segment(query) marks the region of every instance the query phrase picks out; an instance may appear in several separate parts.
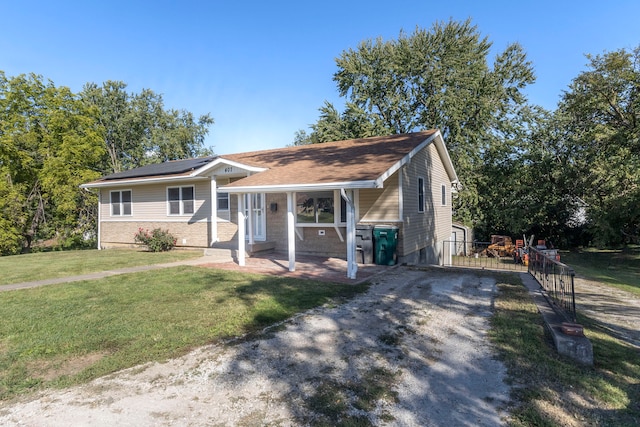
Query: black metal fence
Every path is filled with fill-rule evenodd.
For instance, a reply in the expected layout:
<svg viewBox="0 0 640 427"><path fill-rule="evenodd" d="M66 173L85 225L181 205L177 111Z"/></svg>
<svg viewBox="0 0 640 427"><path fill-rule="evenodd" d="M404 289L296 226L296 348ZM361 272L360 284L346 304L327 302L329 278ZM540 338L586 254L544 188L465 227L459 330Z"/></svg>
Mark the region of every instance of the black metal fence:
<svg viewBox="0 0 640 427"><path fill-rule="evenodd" d="M575 272L572 268L560 262L557 256L557 251L537 249L533 247L528 248L523 257L489 248L490 242L443 241L442 265L471 268L506 270L528 272L536 279L553 303L565 316L571 323L576 321L574 281Z"/></svg>
<svg viewBox="0 0 640 427"><path fill-rule="evenodd" d="M569 321L576 322L576 315L574 281L575 273L572 268L560 262L555 255L550 255L543 250L539 250L535 248L529 248L529 255L528 270L536 279L555 305L562 310Z"/></svg>
<svg viewBox="0 0 640 427"><path fill-rule="evenodd" d="M492 269L518 271L527 271L527 267L518 259L514 257L512 253L501 253L489 249L490 242L464 241L443 241L442 265L486 269Z"/></svg>

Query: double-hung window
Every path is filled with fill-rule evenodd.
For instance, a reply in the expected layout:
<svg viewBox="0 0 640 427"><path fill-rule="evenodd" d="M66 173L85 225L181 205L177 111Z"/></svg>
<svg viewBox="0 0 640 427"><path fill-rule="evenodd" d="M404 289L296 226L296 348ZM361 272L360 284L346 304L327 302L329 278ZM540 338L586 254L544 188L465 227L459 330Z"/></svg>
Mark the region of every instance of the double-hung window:
<svg viewBox="0 0 640 427"><path fill-rule="evenodd" d="M194 197L195 192L193 186L185 186L183 187L171 187L167 188L168 212L169 215L177 215L194 214L194 204L195 206Z"/></svg>
<svg viewBox="0 0 640 427"><path fill-rule="evenodd" d="M132 190L120 190L118 191L111 191L110 194L111 216L128 216L132 215Z"/></svg>
<svg viewBox="0 0 640 427"><path fill-rule="evenodd" d="M420 177L418 179L418 212L422 212L421 213L425 211L425 182L424 178Z"/></svg>
<svg viewBox="0 0 640 427"><path fill-rule="evenodd" d="M217 209L220 211L228 211L229 209L229 193L223 192L217 192Z"/></svg>
<svg viewBox="0 0 640 427"><path fill-rule="evenodd" d="M323 224L346 223L346 203L339 193L332 191L323 191L319 192L296 193L296 223L301 225L308 224ZM336 198L339 198L339 210L337 213L335 207L337 205Z"/></svg>

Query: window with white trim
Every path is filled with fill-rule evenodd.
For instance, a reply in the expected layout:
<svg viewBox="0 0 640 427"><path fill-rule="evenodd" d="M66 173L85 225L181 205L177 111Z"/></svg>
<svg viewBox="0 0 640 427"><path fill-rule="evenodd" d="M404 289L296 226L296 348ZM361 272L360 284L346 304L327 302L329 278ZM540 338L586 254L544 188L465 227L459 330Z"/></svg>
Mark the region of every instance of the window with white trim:
<svg viewBox="0 0 640 427"><path fill-rule="evenodd" d="M195 191L194 186L186 186L182 187L167 187L167 193L168 215L180 215L193 214L195 203L194 199Z"/></svg>
<svg viewBox="0 0 640 427"><path fill-rule="evenodd" d="M442 184L441 189L441 202L442 206L446 206L447 204L447 198L446 185L444 184Z"/></svg>
<svg viewBox="0 0 640 427"><path fill-rule="evenodd" d="M229 209L229 193L223 192L217 192L217 207L218 211L228 211Z"/></svg>
<svg viewBox="0 0 640 427"><path fill-rule="evenodd" d="M311 224L333 224L335 223L342 224L346 223L346 201L342 198L338 192L330 191L319 191L321 192L296 193L296 223L300 225ZM339 198L340 210L337 219L335 213L336 198Z"/></svg>
<svg viewBox="0 0 640 427"><path fill-rule="evenodd" d="M418 177L418 212L424 213L425 209L425 182L424 178L420 177Z"/></svg>
<svg viewBox="0 0 640 427"><path fill-rule="evenodd" d="M119 190L117 191L111 191L110 196L111 216L132 216L132 190Z"/></svg>

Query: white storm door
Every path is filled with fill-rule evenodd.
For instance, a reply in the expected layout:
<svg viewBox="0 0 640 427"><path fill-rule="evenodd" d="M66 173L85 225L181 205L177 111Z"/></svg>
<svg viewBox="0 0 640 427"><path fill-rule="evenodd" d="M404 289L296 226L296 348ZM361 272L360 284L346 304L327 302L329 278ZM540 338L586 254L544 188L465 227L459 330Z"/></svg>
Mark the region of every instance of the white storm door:
<svg viewBox="0 0 640 427"><path fill-rule="evenodd" d="M266 240L266 226L265 203L265 198L263 193L258 193L256 194L245 194L245 213L248 218L249 213L248 209L249 205L249 197L252 197L251 204L252 209L251 216L252 214L253 236L254 240L262 241ZM245 220L247 226L245 227L246 231L246 239L249 239L249 234L248 220Z"/></svg>

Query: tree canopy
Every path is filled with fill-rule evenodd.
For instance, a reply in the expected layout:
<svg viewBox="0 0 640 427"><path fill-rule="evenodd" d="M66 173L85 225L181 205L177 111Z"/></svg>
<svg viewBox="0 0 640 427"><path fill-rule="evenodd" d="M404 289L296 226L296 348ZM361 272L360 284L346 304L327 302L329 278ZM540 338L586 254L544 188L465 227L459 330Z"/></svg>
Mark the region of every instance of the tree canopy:
<svg viewBox="0 0 640 427"><path fill-rule="evenodd" d="M485 153L495 144L509 143L503 139L511 127L516 127L515 119L527 101L522 90L534 81L533 69L520 44L511 44L490 61L491 42L480 34L476 26L468 20L464 22L435 23L430 30L416 28L412 34L401 32L397 40L368 40L360 43L357 48L344 51L336 60L338 71L333 75L340 95L346 98L346 108L341 114L330 102L321 107L319 120L311 126L312 132L299 131L294 144L313 143L383 134L402 133L434 128L440 129L449 149L462 184L455 206L456 217L467 223L471 223L483 214L478 205L478 171Z"/></svg>
<svg viewBox="0 0 640 427"><path fill-rule="evenodd" d="M596 243L615 244L640 241L640 142L639 133L640 47L631 52L623 50L588 57L588 69L575 78L563 96L557 110L550 112L528 102L523 91L535 81L533 68L520 44L511 44L491 58L492 43L469 21L435 23L428 31L417 27L412 34L401 33L396 40L367 40L343 52L336 60L337 70L333 77L345 106L342 112L329 102L319 108L320 116L309 132L300 129L295 136L294 145L438 128L443 134L462 185L454 205L454 219L476 228L478 238L488 238L492 233L519 235L533 233L562 244Z"/></svg>
<svg viewBox="0 0 640 427"><path fill-rule="evenodd" d="M98 113L98 122L103 132L104 145L108 156L108 170L118 172L153 163L212 154L210 149L204 147L204 139L208 132L208 128L213 124L213 119L207 114L195 119L192 113L182 110L165 110L162 97L149 89L143 89L139 94L127 93L125 82L107 81L101 87L94 83L86 84L80 95L81 99L89 105L97 107Z"/></svg>
<svg viewBox="0 0 640 427"><path fill-rule="evenodd" d="M35 74L8 77L0 70L0 254L13 254L29 248L34 240L56 238L63 245L77 244L96 232L97 198L95 194L80 189L79 185L113 172L145 164L211 153L204 145L204 138L213 120L207 115L196 119L187 111L165 110L161 96L145 89L139 94L125 93L126 84L119 82L106 82L101 89L95 84L87 84L81 94L75 94L65 87L59 87Z"/></svg>
<svg viewBox="0 0 640 427"><path fill-rule="evenodd" d="M588 69L575 78L564 95L557 112L564 118L565 146L571 157L571 165L574 170L572 183L584 201L595 242L605 244L640 243L640 46L631 51L623 49L594 56L588 55Z"/></svg>

